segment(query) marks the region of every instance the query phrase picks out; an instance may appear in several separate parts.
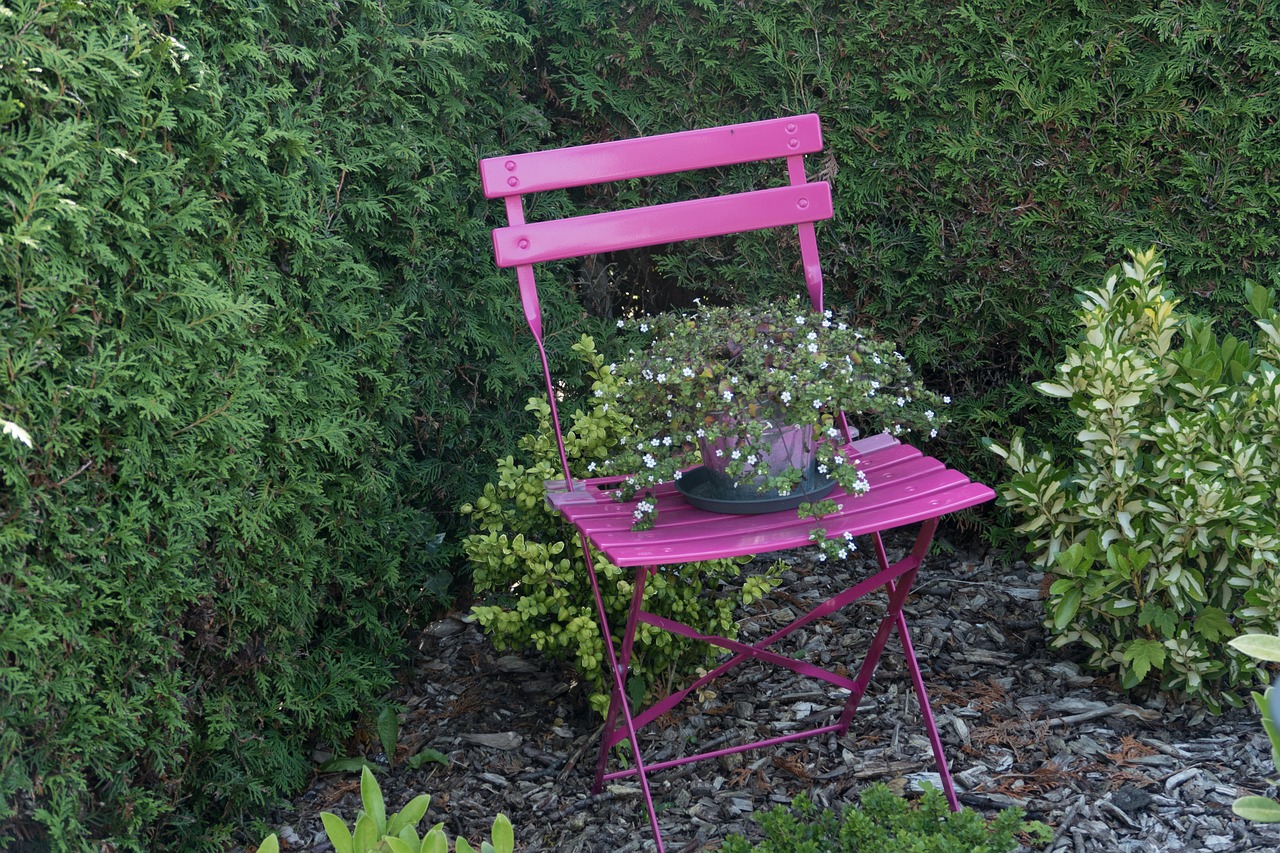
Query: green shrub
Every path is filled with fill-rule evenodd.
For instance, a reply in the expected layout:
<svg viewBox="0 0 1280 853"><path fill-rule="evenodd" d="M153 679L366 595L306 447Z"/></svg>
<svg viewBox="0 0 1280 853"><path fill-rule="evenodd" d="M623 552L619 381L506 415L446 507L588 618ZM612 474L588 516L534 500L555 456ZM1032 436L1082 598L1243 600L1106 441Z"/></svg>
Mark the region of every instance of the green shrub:
<svg viewBox="0 0 1280 853"><path fill-rule="evenodd" d="M1127 246L1178 246L1179 279L1194 308L1237 323L1245 318L1238 297L1244 278L1280 286L1280 86L1280 47L1252 4L1231 0L1046 3L1041 0L897 0L721 3L645 0L619 5L583 0L531 3L506 4L529 19L539 54L528 97L554 115L561 138L595 141L814 111L821 115L826 151L809 159L809 175L831 179L836 216L818 226L831 305L848 305L883 337L898 340L929 386L954 397L953 424L939 445L943 457L991 483L1001 475L996 460L978 451L978 439L1022 424L1044 440L1070 442L1070 424L1028 386L1049 371L1071 331L1072 290ZM715 291L726 301L796 292L795 247L762 232L703 254L654 248L611 259L620 291L642 284L661 295ZM687 191L680 181L655 179L618 186L615 192L661 202ZM709 179L728 192L746 181L733 169Z"/></svg>
<svg viewBox="0 0 1280 853"><path fill-rule="evenodd" d="M1057 646L1079 642L1091 649L1090 665L1117 671L1126 689L1145 681L1200 697L1216 710L1219 698L1239 704L1231 688L1255 682L1258 668L1250 658L1224 642L1238 632L1274 632L1280 619L1280 505L1274 490L1280 476L1280 322L1271 291L1247 287L1247 301L1263 334L1256 343L1214 334L1209 322L1177 312L1178 301L1162 289L1162 257L1153 249L1108 272L1102 286L1084 292L1078 316L1085 333L1057 370L1057 378L1036 384L1042 394L1066 400L1079 422L1078 447L1070 459L1061 461L1051 452L1032 453L1017 434L1007 448L990 445L1008 463L1013 478L1001 488L1001 500L1028 518L1017 530L1031 536L1036 565L1057 577L1050 589L1047 624Z"/></svg>
<svg viewBox="0 0 1280 853"><path fill-rule="evenodd" d="M353 0L338 7L281 0L207 3L14 0L0 11L0 418L27 431L33 446L0 438L0 848L19 836L58 850L223 850L232 824L254 808L306 781L312 741L341 742L390 682L404 628L436 607L449 582L436 547L480 449L519 432L506 402L527 396L523 347L513 343L504 275L475 273L489 249L474 173L477 146L526 145L545 124L519 101L509 70L529 45L521 22L470 0Z"/></svg>
<svg viewBox="0 0 1280 853"><path fill-rule="evenodd" d="M731 836L720 849L725 853L860 853L1005 853L1019 847L1018 833L1029 832L1041 845L1052 839L1052 831L1038 822L1024 823L1021 809L1007 808L990 822L968 808L953 814L940 790L928 788L917 807L896 795L886 785L878 783L861 792L861 807L847 806L839 817L830 810L819 811L804 794L797 796L789 808L778 806L756 818L766 839L754 846L741 836Z"/></svg>
<svg viewBox="0 0 1280 853"><path fill-rule="evenodd" d="M535 648L550 655L570 659L593 690L590 704L603 715L609 702L609 677L592 594L576 530L545 506L545 482L562 478L548 404L541 398L531 398L528 407L539 415L539 431L520 440L524 465L509 456L498 461L498 480L485 486L483 494L462 507L477 529L463 543L472 565L475 590L489 593L490 603L475 607L474 615L500 648ZM739 561L717 560L667 567L646 582L645 609L727 637L737 633L732 611L737 603L757 599L772 582L766 575L746 578L738 598L718 590L721 583L739 577ZM630 418L604 401L573 410L565 421L565 448L575 477L583 477L612 453L629 430ZM685 671L710 659L712 648L642 624L636 631L636 651L628 689L635 699L674 669ZM607 610L616 627L624 624L632 596L632 570L618 568L596 552L592 556ZM585 335L573 348L588 367L592 393L607 401L615 399L618 379Z"/></svg>

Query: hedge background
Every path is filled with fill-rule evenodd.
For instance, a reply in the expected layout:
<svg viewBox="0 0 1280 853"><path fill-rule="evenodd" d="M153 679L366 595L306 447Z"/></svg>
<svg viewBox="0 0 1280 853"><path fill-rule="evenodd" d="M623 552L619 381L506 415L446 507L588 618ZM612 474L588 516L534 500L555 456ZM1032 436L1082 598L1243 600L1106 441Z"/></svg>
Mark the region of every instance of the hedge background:
<svg viewBox="0 0 1280 853"><path fill-rule="evenodd" d="M520 413L536 384L509 274L493 268L487 234L502 211L480 197L474 166L479 156L812 111L822 115L828 150L810 169L833 181L837 218L819 228L831 295L901 343L957 407L944 455L991 481L1000 475L975 440L1026 423L1042 439L1065 430L1028 392L1070 335L1071 287L1092 281L1122 247L1160 243L1191 304L1235 323L1240 280L1279 284L1280 24L1267 3L876 0L739 3L427 0L5 1L0 11L0 413L32 433L35 449L0 438L0 841L43 838L55 849L89 849L108 839L127 849L215 849L251 808L304 782L312 742L341 743L389 682L406 634L446 598L456 564L457 506L472 497L528 424ZM798 280L790 248L773 237L712 246L710 264L651 250L542 278L554 358L601 316L629 309L638 282L657 285L656 307L701 293L770 295ZM684 180L657 180L616 187L612 193L658 201L690 191ZM570 193L557 209L591 208L610 199ZM750 176L730 169L714 180L727 189Z"/></svg>

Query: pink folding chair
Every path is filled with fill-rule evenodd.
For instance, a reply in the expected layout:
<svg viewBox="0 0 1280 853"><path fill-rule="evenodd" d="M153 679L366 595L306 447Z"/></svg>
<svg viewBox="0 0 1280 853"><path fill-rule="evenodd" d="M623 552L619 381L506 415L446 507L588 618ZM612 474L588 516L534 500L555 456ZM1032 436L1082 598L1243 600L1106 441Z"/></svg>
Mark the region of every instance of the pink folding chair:
<svg viewBox="0 0 1280 853"><path fill-rule="evenodd" d="M669 484L657 490L660 520L650 531L631 531L634 505L616 502L609 490L620 478L572 479L556 407L557 394L547 360L534 270L536 263L782 226L797 226L807 290L816 310L823 310L822 281L814 223L832 216L831 187L825 182L807 183L803 156L823 148L818 116L805 115L648 137L483 159L480 168L485 196L505 199L509 225L492 231L497 266L516 268L522 306L540 355L565 480L548 486L548 501L580 532L612 680L612 695L599 752L593 790L598 793L607 780L637 777L659 853L665 849L649 783L650 774L677 765L834 732L845 734L893 629L897 629L947 799L954 811L959 806L902 607L943 515L992 500L994 491L885 434L851 442L845 433L849 458L857 458L872 487L867 495L843 500L839 488L831 496L843 509L821 519L829 537L870 535L879 567L875 574L840 592L755 645L704 634L688 625L644 611L642 601L646 579L667 565L806 547L813 523L790 510L764 515L723 515L695 509ZM740 663L755 660L777 665L851 691L837 723L650 764L645 762L637 731ZM533 223L525 221L524 195L606 182L785 157L790 184L768 189ZM636 629L644 623L728 650L728 659L701 678L643 710L633 709L625 688ZM881 588L889 603L855 680L768 650L780 638ZM591 557L594 548L618 566L634 568L634 592L629 616L620 636L609 623ZM921 525L913 547L906 557L890 564L881 533L911 524ZM610 750L624 740L630 742L634 766L612 772L607 768Z"/></svg>

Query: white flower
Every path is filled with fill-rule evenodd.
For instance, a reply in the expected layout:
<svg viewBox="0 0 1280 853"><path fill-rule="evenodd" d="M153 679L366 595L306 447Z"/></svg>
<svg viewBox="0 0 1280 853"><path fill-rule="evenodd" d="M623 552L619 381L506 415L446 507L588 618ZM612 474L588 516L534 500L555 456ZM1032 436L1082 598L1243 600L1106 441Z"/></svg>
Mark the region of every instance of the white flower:
<svg viewBox="0 0 1280 853"><path fill-rule="evenodd" d="M685 367L682 371L682 375L687 378L691 378L694 376L694 372L690 367Z"/></svg>
<svg viewBox="0 0 1280 853"><path fill-rule="evenodd" d="M616 327L620 329L625 327L623 326L625 326L624 320L621 319L617 320Z"/></svg>
<svg viewBox="0 0 1280 853"><path fill-rule="evenodd" d="M593 472L597 469L597 464L593 461L588 464L587 468L588 472Z"/></svg>
<svg viewBox="0 0 1280 853"><path fill-rule="evenodd" d="M807 340L814 341L818 340L818 334L814 331L810 331L806 336Z"/></svg>
<svg viewBox="0 0 1280 853"><path fill-rule="evenodd" d="M820 551L816 557L819 562L824 562L827 560L827 556L825 552Z"/></svg>
<svg viewBox="0 0 1280 853"><path fill-rule="evenodd" d="M594 392L594 396L597 398L603 397L604 393L602 389L596 389Z"/></svg>
<svg viewBox="0 0 1280 853"><path fill-rule="evenodd" d="M843 534L843 538L847 541L852 542L854 538L853 533L847 531Z"/></svg>
<svg viewBox="0 0 1280 853"><path fill-rule="evenodd" d="M848 550L843 548L839 550L838 555L840 559L845 559L848 555Z"/></svg>
<svg viewBox="0 0 1280 853"><path fill-rule="evenodd" d="M897 405L904 408L906 401L903 397L899 396L896 400Z"/></svg>
<svg viewBox="0 0 1280 853"><path fill-rule="evenodd" d="M938 430L933 428L930 432L929 436L930 438L934 438L938 435Z"/></svg>
<svg viewBox="0 0 1280 853"><path fill-rule="evenodd" d="M641 332L648 332L649 328L648 324L642 323L639 328Z"/></svg>
<svg viewBox="0 0 1280 853"><path fill-rule="evenodd" d="M808 352L812 354L816 354L819 349L818 343L811 343L807 345Z"/></svg>
<svg viewBox="0 0 1280 853"><path fill-rule="evenodd" d="M28 432L17 424L4 419L0 419L0 424L3 424L1 434L10 436L15 440L25 445L29 448L33 448L33 442Z"/></svg>
<svg viewBox="0 0 1280 853"><path fill-rule="evenodd" d="M654 447L658 447L661 443L659 439L656 437L650 440L650 445Z"/></svg>
<svg viewBox="0 0 1280 853"><path fill-rule="evenodd" d="M643 458L643 461L646 467L651 469L656 467L657 463L656 459L650 454L646 454Z"/></svg>
<svg viewBox="0 0 1280 853"><path fill-rule="evenodd" d="M716 458L721 458L725 455L723 449L716 449L715 454Z"/></svg>
<svg viewBox="0 0 1280 853"><path fill-rule="evenodd" d="M926 410L924 414L928 420L932 420L936 414L931 410Z"/></svg>
<svg viewBox="0 0 1280 853"><path fill-rule="evenodd" d="M669 436L664 436L661 443L665 446L670 447L672 443L672 438Z"/></svg>
<svg viewBox="0 0 1280 853"><path fill-rule="evenodd" d="M830 468L825 464L820 464L817 468L817 473L824 475L828 473Z"/></svg>
<svg viewBox="0 0 1280 853"><path fill-rule="evenodd" d="M812 404L814 409L821 409L823 404L822 400L818 399L815 399Z"/></svg>
<svg viewBox="0 0 1280 853"><path fill-rule="evenodd" d="M878 389L882 386L878 381L874 380L870 383L873 390Z"/></svg>
<svg viewBox="0 0 1280 853"><path fill-rule="evenodd" d="M606 412L607 413L609 408L609 404L605 402L602 406L602 412Z"/></svg>
<svg viewBox="0 0 1280 853"><path fill-rule="evenodd" d="M733 397L733 393L730 389L723 392L723 399L727 402L732 401Z"/></svg>
<svg viewBox="0 0 1280 853"><path fill-rule="evenodd" d="M705 429L699 427L695 433L698 438L704 438L706 435Z"/></svg>
<svg viewBox="0 0 1280 853"><path fill-rule="evenodd" d="M792 398L791 392L784 390L780 396L781 401L785 404L789 404Z"/></svg>
<svg viewBox="0 0 1280 853"><path fill-rule="evenodd" d="M795 321L797 325L804 325L807 319L803 316L799 315L795 317Z"/></svg>
<svg viewBox="0 0 1280 853"><path fill-rule="evenodd" d="M834 439L840 437L840 430L834 427L830 427L827 431L828 436Z"/></svg>
<svg viewBox="0 0 1280 853"><path fill-rule="evenodd" d="M683 477L683 472L679 470L674 471L673 480L679 480Z"/></svg>
<svg viewBox="0 0 1280 853"><path fill-rule="evenodd" d="M666 382L666 373L659 373L656 377L656 381L660 384Z"/></svg>
<svg viewBox="0 0 1280 853"><path fill-rule="evenodd" d="M943 395L942 400L943 404L950 404L952 399L948 396Z"/></svg>
<svg viewBox="0 0 1280 853"><path fill-rule="evenodd" d="M730 453L731 459L736 460L741 458L741 452L736 449Z"/></svg>
<svg viewBox="0 0 1280 853"><path fill-rule="evenodd" d="M837 329L840 331L845 331L848 329L848 325L843 322L837 323Z"/></svg>
<svg viewBox="0 0 1280 853"><path fill-rule="evenodd" d="M878 354L873 354L872 359L874 364L880 365L882 362Z"/></svg>

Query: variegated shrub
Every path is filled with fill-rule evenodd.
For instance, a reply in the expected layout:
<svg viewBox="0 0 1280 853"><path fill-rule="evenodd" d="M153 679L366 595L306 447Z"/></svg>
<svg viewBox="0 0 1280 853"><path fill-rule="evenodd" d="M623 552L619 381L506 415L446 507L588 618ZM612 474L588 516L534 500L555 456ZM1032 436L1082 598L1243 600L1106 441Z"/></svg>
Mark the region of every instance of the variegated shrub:
<svg viewBox="0 0 1280 853"><path fill-rule="evenodd" d="M1036 383L1039 392L1066 401L1080 421L1077 450L1070 460L1030 450L1017 433L1006 447L989 443L1013 472L1001 491L1002 502L1028 518L1018 529L1030 536L1035 563L1055 578L1049 591L1047 623L1057 647L1079 642L1091 649L1090 664L1117 672L1126 689L1145 682L1202 698L1212 710L1241 701L1232 689L1256 681L1257 663L1227 645L1228 638L1244 632L1275 633L1280 612L1280 585L1277 484L1280 480L1280 318L1273 293L1260 286L1246 285L1246 299L1261 333L1255 342L1215 334L1207 320L1177 313L1178 301L1163 288L1161 256L1153 248L1110 270L1101 286L1084 292L1078 315L1085 332L1050 381Z"/></svg>

